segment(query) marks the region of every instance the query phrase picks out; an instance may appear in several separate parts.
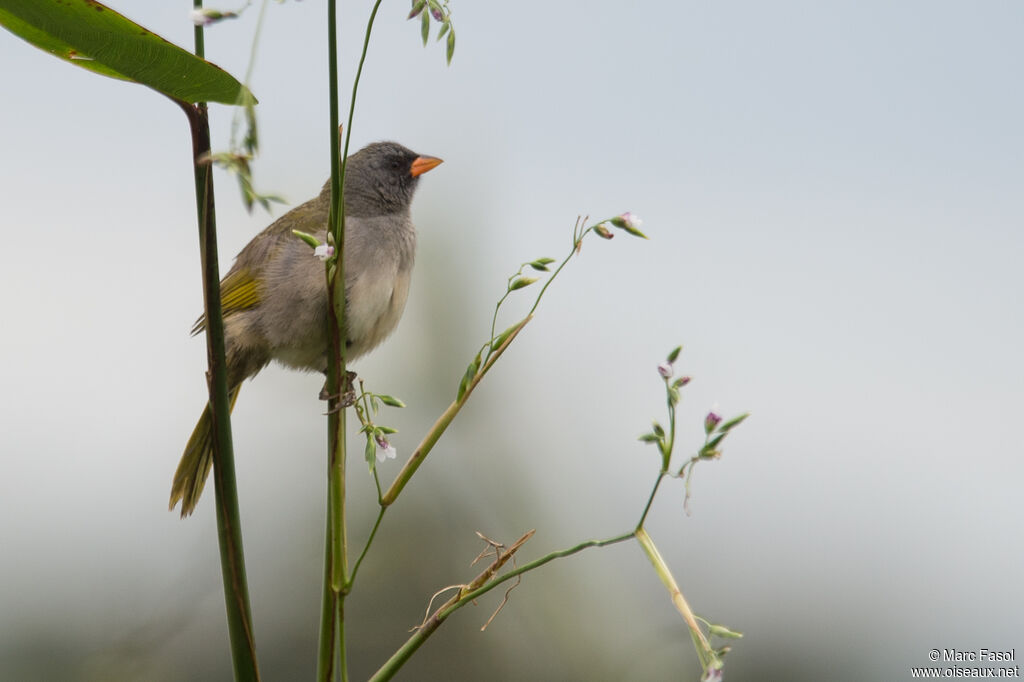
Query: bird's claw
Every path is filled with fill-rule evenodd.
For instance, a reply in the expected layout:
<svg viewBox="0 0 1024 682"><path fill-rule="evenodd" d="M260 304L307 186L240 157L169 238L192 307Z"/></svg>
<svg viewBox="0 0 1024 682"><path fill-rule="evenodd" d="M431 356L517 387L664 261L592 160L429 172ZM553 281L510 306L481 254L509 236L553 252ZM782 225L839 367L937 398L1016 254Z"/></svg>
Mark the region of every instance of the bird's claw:
<svg viewBox="0 0 1024 682"><path fill-rule="evenodd" d="M336 413L355 404L356 396L353 386L353 382L357 376L355 372L348 371L344 378L340 393L334 394L329 393L326 383L318 395L320 400L332 402L337 401L335 405L324 414L328 415Z"/></svg>

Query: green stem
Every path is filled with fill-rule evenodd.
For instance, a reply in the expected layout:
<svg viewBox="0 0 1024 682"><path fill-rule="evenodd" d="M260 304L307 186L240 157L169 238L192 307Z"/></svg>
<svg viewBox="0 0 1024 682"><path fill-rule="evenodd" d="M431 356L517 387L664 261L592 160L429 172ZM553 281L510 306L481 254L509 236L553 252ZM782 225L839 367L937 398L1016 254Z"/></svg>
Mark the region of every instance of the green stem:
<svg viewBox="0 0 1024 682"><path fill-rule="evenodd" d="M585 228L573 241L572 249L544 284L539 292L535 301L529 312L531 316L536 310L544 294L573 256L579 249L583 239L593 228Z"/></svg>
<svg viewBox="0 0 1024 682"><path fill-rule="evenodd" d="M593 228L587 228L581 231L577 229L574 233L572 249L544 284L528 314L514 329L500 346L491 353L489 345L485 362L469 384L462 397L451 403L430 429L397 476L381 500L381 504L387 506L393 503L425 458L466 402L476 386L522 329L532 318L543 296L549 287L579 248L583 238ZM492 341L494 337L495 323L497 312L497 307L492 322ZM508 295L508 290L498 304L498 308Z"/></svg>
<svg viewBox="0 0 1024 682"><path fill-rule="evenodd" d="M447 428L469 398L472 392L489 370L528 322L532 319L532 315L528 315L514 329L505 340L489 357L468 385L462 397L453 402L437 420L407 461L387 491L380 500L381 505L388 506L393 503Z"/></svg>
<svg viewBox="0 0 1024 682"><path fill-rule="evenodd" d="M420 646L424 643L453 612L477 599L498 586L522 574L540 567L556 559L570 556L590 547L602 547L632 539L636 532L630 532L603 540L590 540L564 550L556 551L511 570L506 573L494 578L480 587L464 593L457 594L432 614L388 661L370 678L371 682L380 682L391 679Z"/></svg>
<svg viewBox="0 0 1024 682"><path fill-rule="evenodd" d="M245 566L230 420L230 402L228 390L216 228L212 165L203 161L211 149L208 111L205 103L190 104L182 101L176 101L188 117L193 145L193 162L202 273L208 361L209 402L211 407L216 515L225 600L235 680L258 680L259 676ZM204 57L204 38L202 28L197 26L195 30L195 54ZM201 0L195 0L194 7L201 8Z"/></svg>
<svg viewBox="0 0 1024 682"><path fill-rule="evenodd" d="M332 562L331 552L327 551L325 556L324 579L321 614L320 635L318 654L317 680L321 682L328 682L334 678L335 654L334 644L336 640L338 594L331 588ZM326 521L325 544L329 549L332 537L330 509L328 510Z"/></svg>
<svg viewBox="0 0 1024 682"><path fill-rule="evenodd" d="M325 682L332 677L335 644L338 648L340 675L343 681L348 679L344 630L344 602L348 580L347 533L345 516L346 416L340 401L342 394L350 390L345 361L346 342L345 333L345 218L344 187L349 145L358 86L367 51L373 23L381 1L375 2L367 27L361 56L353 87L344 139L344 151L339 151L339 122L336 0L328 0L328 42L330 117L331 201L328 229L333 233L336 257L328 263L325 271L328 294L328 332L330 341L327 377L328 392L333 396L329 401L328 438L329 457L327 547L325 553L325 584L322 609L319 666L319 679Z"/></svg>
<svg viewBox="0 0 1024 682"><path fill-rule="evenodd" d="M636 528L638 530L642 529L658 489L662 481L666 475L666 471L660 471L648 499Z"/></svg>
<svg viewBox="0 0 1024 682"><path fill-rule="evenodd" d="M342 161L340 189L344 190L345 171L347 164L349 146L353 124L355 104L360 80L368 49L371 34L376 15L382 0L376 0L367 23L361 54L353 84L344 139L344 146ZM344 232L345 210L344 202L341 202L340 209L341 216L338 231L335 235L337 245L343 244ZM336 118L333 125L337 129ZM336 82L335 78L332 83Z"/></svg>
<svg viewBox="0 0 1024 682"><path fill-rule="evenodd" d="M328 391L332 396L328 403L328 488L324 582L318 662L318 681L327 682L335 678L335 661L339 661L342 679L347 676L340 616L344 597L340 592L346 569L344 501L345 433L344 411L340 409L341 377L345 376L344 355L344 247L342 186L343 178L339 154L338 123L339 119L337 53L337 21L336 0L327 0L328 23L329 119L330 130L331 202L327 229L333 233L337 258L324 269L328 298L328 336L329 340L327 376Z"/></svg>
<svg viewBox="0 0 1024 682"><path fill-rule="evenodd" d="M373 526L362 551L352 568L351 574L342 591L347 594L350 591L360 567L371 545L380 526L387 507L381 506Z"/></svg>

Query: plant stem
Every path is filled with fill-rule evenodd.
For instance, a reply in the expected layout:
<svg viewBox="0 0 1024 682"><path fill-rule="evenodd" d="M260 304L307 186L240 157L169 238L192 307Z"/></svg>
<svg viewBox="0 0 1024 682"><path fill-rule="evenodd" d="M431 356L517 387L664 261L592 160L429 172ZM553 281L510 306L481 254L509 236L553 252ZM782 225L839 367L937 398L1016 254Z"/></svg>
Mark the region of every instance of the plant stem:
<svg viewBox="0 0 1024 682"><path fill-rule="evenodd" d="M650 537L644 528L638 528L635 534L638 541L654 568L659 577L670 593L672 602L684 619L687 624L702 666L706 670L712 663L719 664L718 658L702 631L691 608L685 599L674 578Z"/></svg>
<svg viewBox="0 0 1024 682"><path fill-rule="evenodd" d="M387 491L380 500L381 505L386 507L393 503L444 432L469 398L475 387L519 333L532 318L532 313L521 321L498 348L488 358L479 371L469 383L462 397L453 402L438 419L409 458Z"/></svg>
<svg viewBox="0 0 1024 682"><path fill-rule="evenodd" d="M342 590L345 593L349 592L354 582L359 569L372 543L379 528L387 507L380 506L377 517L363 549L354 565L348 580Z"/></svg>
<svg viewBox="0 0 1024 682"><path fill-rule="evenodd" d="M638 530L642 529L653 502L655 496L660 485L666 474L666 471L660 471L643 511L640 519L636 527Z"/></svg>
<svg viewBox="0 0 1024 682"><path fill-rule="evenodd" d="M546 291L578 250L584 237L594 228L590 227L580 230L582 222L579 218L574 231L571 250L543 285L526 317L518 324L498 348L492 350L490 344L483 365L470 382L461 398L453 401L424 437L420 444L407 461L386 493L381 499L381 504L385 506L392 504L470 396L473 390L483 377L522 329L531 319ZM511 292L507 290L496 306L491 327L491 342L493 342L498 309Z"/></svg>
<svg viewBox="0 0 1024 682"><path fill-rule="evenodd" d="M318 654L317 681L328 682L334 678L336 629L338 608L337 607L338 595L331 587L332 564L330 551L326 551L325 556L324 581L322 600L319 647ZM332 537L330 509L328 510L326 520L325 544L329 549Z"/></svg>
<svg viewBox="0 0 1024 682"><path fill-rule="evenodd" d="M563 260L547 280L542 287L536 298L534 303L529 312L530 317L535 312L547 290L571 259L573 255L577 253L584 237L594 228L588 227L578 234L578 235L573 241L573 246L569 253Z"/></svg>
<svg viewBox="0 0 1024 682"><path fill-rule="evenodd" d="M342 160L341 189L344 189L344 173L347 161L353 123L355 104L362 71L368 50L369 41L376 15L382 0L376 0L370 14L365 32L361 54L353 84L344 139L344 146ZM343 201L340 207L341 217L342 239L345 216L345 207Z"/></svg>
<svg viewBox="0 0 1024 682"><path fill-rule="evenodd" d="M259 676L246 575L233 451L221 300L212 165L203 161L211 149L208 111L205 102L191 104L177 100L189 120L193 149L193 166L197 208L207 341L209 402L211 406L216 514L224 591L235 680L258 680ZM204 57L204 41L202 27L195 28L195 55ZM195 7L201 7L201 0L196 0Z"/></svg>
<svg viewBox="0 0 1024 682"><path fill-rule="evenodd" d="M328 0L328 67L330 111L331 202L328 229L333 235L336 256L325 269L328 298L328 334L329 338L327 382L328 391L333 397L329 400L328 441L329 460L327 546L325 553L325 583L321 621L319 679L325 682L332 677L335 643L338 647L340 676L343 681L348 679L344 630L344 605L348 580L347 532L345 519L346 413L340 402L341 396L350 390L345 360L346 341L345 334L345 214L344 187L349 145L359 81L366 55L373 24L381 0L375 3L367 26L362 53L353 86L343 151L339 150L339 122L336 0Z"/></svg>
<svg viewBox="0 0 1024 682"><path fill-rule="evenodd" d="M335 678L335 660L339 661L342 678L346 676L347 663L345 659L340 616L344 599L339 587L344 581L346 554L344 506L345 428L344 410L339 406L342 378L345 374L344 355L344 244L342 187L343 175L339 151L338 124L339 118L337 52L337 23L336 0L327 0L328 23L329 121L330 128L331 202L327 229L333 234L337 257L333 263L329 262L325 270L328 299L328 335L329 339L327 377L328 393L332 396L328 403L328 487L324 581L318 663L318 681L327 682Z"/></svg>
<svg viewBox="0 0 1024 682"><path fill-rule="evenodd" d="M556 559L569 556L591 547L601 547L626 541L634 537L635 532L631 532L603 540L590 540L567 549L553 552L492 579L479 587L465 592L461 591L434 612L387 662L370 678L371 682L380 682L391 679L401 667L426 640L453 612L477 599L501 584L515 577L544 565Z"/></svg>

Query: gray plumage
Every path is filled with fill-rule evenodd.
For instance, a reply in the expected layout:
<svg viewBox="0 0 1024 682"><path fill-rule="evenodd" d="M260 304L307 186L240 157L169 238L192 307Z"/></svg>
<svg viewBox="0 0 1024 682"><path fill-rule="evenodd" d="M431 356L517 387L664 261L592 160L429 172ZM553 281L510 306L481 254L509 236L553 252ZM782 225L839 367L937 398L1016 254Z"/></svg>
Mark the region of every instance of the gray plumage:
<svg viewBox="0 0 1024 682"><path fill-rule="evenodd" d="M228 382L233 404L241 383L274 360L294 369L319 372L326 369L327 325L327 296L324 264L312 254L310 247L292 234L292 230L306 231L325 243L330 199L330 180L317 196L283 215L254 238L242 250L222 283ZM394 142L382 142L369 145L348 158L345 187L346 222L344 263L345 268L347 360L353 360L373 349L394 330L404 310L415 256L416 235L409 209L420 175L440 163L440 159L421 156ZM172 487L170 508L182 500L182 517L190 513L196 504L211 463L210 413L207 407L186 447ZM193 331L204 328L202 318Z"/></svg>

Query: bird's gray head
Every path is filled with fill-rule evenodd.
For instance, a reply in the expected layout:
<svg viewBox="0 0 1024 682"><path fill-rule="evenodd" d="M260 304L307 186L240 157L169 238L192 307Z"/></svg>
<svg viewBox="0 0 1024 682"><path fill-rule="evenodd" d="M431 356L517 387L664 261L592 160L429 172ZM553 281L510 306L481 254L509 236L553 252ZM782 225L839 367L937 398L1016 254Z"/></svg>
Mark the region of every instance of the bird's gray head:
<svg viewBox="0 0 1024 682"><path fill-rule="evenodd" d="M348 158L345 183L346 214L353 216L376 216L408 212L420 176L442 162L439 158L420 155L395 142L379 142L370 144Z"/></svg>

